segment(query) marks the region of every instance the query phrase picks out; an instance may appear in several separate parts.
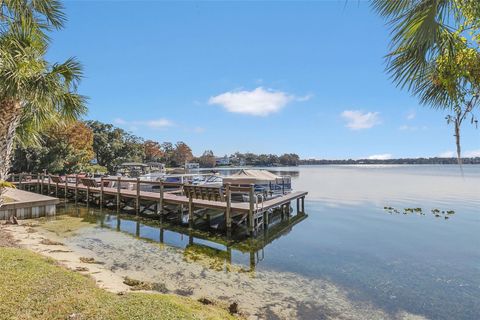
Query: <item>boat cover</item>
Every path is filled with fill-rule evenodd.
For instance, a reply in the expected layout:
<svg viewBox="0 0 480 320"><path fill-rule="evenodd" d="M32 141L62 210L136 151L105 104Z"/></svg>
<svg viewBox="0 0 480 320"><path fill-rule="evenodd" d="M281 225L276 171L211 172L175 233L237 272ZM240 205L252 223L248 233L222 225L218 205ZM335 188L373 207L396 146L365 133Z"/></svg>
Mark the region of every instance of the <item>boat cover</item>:
<svg viewBox="0 0 480 320"><path fill-rule="evenodd" d="M282 178L268 171L264 170L242 169L237 173L223 178L223 183L229 183L237 185L237 184L241 185L248 184L267 184L271 182L276 182L278 178L281 180Z"/></svg>

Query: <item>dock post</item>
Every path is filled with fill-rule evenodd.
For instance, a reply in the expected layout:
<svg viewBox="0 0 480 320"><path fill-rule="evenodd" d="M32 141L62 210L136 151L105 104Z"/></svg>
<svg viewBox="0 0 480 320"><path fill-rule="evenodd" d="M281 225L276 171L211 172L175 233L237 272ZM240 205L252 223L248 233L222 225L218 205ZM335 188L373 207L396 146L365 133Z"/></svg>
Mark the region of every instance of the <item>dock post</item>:
<svg viewBox="0 0 480 320"><path fill-rule="evenodd" d="M55 197L59 198L58 197L58 184L60 183L56 182L55 183Z"/></svg>
<svg viewBox="0 0 480 320"><path fill-rule="evenodd" d="M21 172L19 175L19 189L23 190L23 185L22 181L23 179L23 175Z"/></svg>
<svg viewBox="0 0 480 320"><path fill-rule="evenodd" d="M232 222L231 215L231 196L230 183L227 183L226 186L226 218L225 216L226 224L226 229L229 230L231 229Z"/></svg>
<svg viewBox="0 0 480 320"><path fill-rule="evenodd" d="M192 229L193 227L193 198L191 194L188 194L189 202L188 208L189 216L189 228Z"/></svg>
<svg viewBox="0 0 480 320"><path fill-rule="evenodd" d="M121 211L120 210L120 203L121 187L121 177L118 177L117 180L117 191L116 200L117 212Z"/></svg>
<svg viewBox="0 0 480 320"><path fill-rule="evenodd" d="M67 198L68 186L68 179L66 174L65 177L65 189L64 191L66 192L64 192L65 202Z"/></svg>
<svg viewBox="0 0 480 320"><path fill-rule="evenodd" d="M302 213L305 213L304 205L305 199L305 197L302 197L301 200L301 205Z"/></svg>
<svg viewBox="0 0 480 320"><path fill-rule="evenodd" d="M164 182L160 181L159 189L159 201L157 210L157 214L161 215L159 216L162 217L163 215L163 206L164 188L163 183Z"/></svg>
<svg viewBox="0 0 480 320"><path fill-rule="evenodd" d="M42 173L40 176L41 177L40 180L41 178L40 183L40 193L43 194L43 191L44 177Z"/></svg>
<svg viewBox="0 0 480 320"><path fill-rule="evenodd" d="M300 211L300 198L297 198L296 201L296 213L298 214Z"/></svg>
<svg viewBox="0 0 480 320"><path fill-rule="evenodd" d="M254 229L254 219L253 215L254 211L254 184L250 184L249 197L249 203L248 222L248 229L250 233L253 233Z"/></svg>
<svg viewBox="0 0 480 320"><path fill-rule="evenodd" d="M90 187L87 183L87 197L86 202L87 200L87 206L89 206L90 198Z"/></svg>
<svg viewBox="0 0 480 320"><path fill-rule="evenodd" d="M79 201L78 200L78 174L76 174L75 177L75 202Z"/></svg>
<svg viewBox="0 0 480 320"><path fill-rule="evenodd" d="M47 191L49 196L50 196L51 190L51 177L49 173L48 178L48 182Z"/></svg>
<svg viewBox="0 0 480 320"><path fill-rule="evenodd" d="M100 182L100 204L99 202L100 208L103 208L104 198L104 182L103 177L101 177Z"/></svg>
<svg viewBox="0 0 480 320"><path fill-rule="evenodd" d="M139 213L140 207L140 179L141 178L137 177L136 182L136 200L135 205L136 215L140 214Z"/></svg>

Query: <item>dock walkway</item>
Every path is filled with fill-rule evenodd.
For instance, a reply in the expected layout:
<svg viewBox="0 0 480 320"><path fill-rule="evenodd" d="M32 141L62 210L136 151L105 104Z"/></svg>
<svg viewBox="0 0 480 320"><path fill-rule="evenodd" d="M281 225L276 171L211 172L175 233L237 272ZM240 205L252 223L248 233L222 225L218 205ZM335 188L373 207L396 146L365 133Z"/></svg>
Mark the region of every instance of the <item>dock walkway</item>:
<svg viewBox="0 0 480 320"><path fill-rule="evenodd" d="M70 198L88 203L94 202L101 206L114 207L119 211L127 207L133 208L137 214L149 211L161 216L165 215L174 211L183 213L185 207L188 208L189 219L191 227L196 215L208 220L209 216L205 209L210 209L221 212L224 216L226 229L229 230L233 224L238 225L245 223L248 231L252 232L258 228L261 223L268 224L269 215L273 210L290 211L291 202L296 200L297 208L297 213L304 213L304 200L308 192L300 191L287 193L275 198L263 201L261 197L254 193L254 186L243 187L226 185L222 188L195 186L178 183L170 183L158 181L145 181L137 179L113 178L102 178L98 181L73 175L67 181L57 176L28 174L11 175L11 181L20 189L25 189L59 197ZM232 202L231 194L235 192L243 193L249 196L249 202ZM156 186L156 191L141 191L142 185ZM129 185L132 189L124 189L124 185ZM215 197L213 193L220 193L220 197ZM177 210L172 210L170 206L176 206Z"/></svg>

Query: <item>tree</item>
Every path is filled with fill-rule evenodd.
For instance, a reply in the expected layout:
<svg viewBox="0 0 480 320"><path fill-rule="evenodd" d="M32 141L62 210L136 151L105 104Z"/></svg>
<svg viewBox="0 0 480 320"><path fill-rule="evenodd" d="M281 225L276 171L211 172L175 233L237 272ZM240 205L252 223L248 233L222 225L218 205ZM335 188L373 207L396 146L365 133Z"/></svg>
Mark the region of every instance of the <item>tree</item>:
<svg viewBox="0 0 480 320"><path fill-rule="evenodd" d="M216 158L212 150L206 150L198 159L200 167L211 168L215 167L216 163Z"/></svg>
<svg viewBox="0 0 480 320"><path fill-rule="evenodd" d="M98 164L107 168L109 172L113 172L116 166L124 162L128 162L132 161L137 162L141 161L145 157L144 143L142 139L110 124L102 123L98 121L87 121L86 124L93 132L93 146L94 154Z"/></svg>
<svg viewBox="0 0 480 320"><path fill-rule="evenodd" d="M406 88L415 95L419 97L422 104L448 110L454 114L447 116L447 123L454 123L458 162L461 164L460 128L465 119L470 118L472 123L477 123L473 111L478 106L479 86L478 79L479 53L480 1L470 0L373 0L373 5L379 14L387 18L392 28L393 33L390 52L387 56L387 70L392 76L394 82L401 87Z"/></svg>
<svg viewBox="0 0 480 320"><path fill-rule="evenodd" d="M145 160L151 162L156 162L161 160L164 154L161 148L161 146L158 142L150 140L148 140L144 142L144 146Z"/></svg>
<svg viewBox="0 0 480 320"><path fill-rule="evenodd" d="M4 180L10 168L11 157L16 137L26 144L32 143L40 130L49 124L61 121L68 121L75 120L86 111L85 102L85 97L76 93L78 83L82 75L81 66L75 59L71 58L62 63L49 64L44 57L47 51L48 45L46 32L61 28L65 20L62 6L57 0L22 1L1 1L0 6L0 152L0 180Z"/></svg>
<svg viewBox="0 0 480 320"><path fill-rule="evenodd" d="M161 148L163 152L163 154L162 161L167 165L172 165L174 161L174 155L175 149L172 143L168 142L165 142L161 144Z"/></svg>
<svg viewBox="0 0 480 320"><path fill-rule="evenodd" d="M76 173L90 170L91 164L90 163L94 156L93 147L93 132L81 121L66 125L60 124L49 129L40 136L42 144L26 147L19 145L15 150L12 166L14 171L23 172L39 172L46 170L51 173L59 174L68 173Z"/></svg>
<svg viewBox="0 0 480 320"><path fill-rule="evenodd" d="M279 160L282 165L291 166L296 166L299 164L300 160L298 155L293 153L289 153L291 154L284 154L279 157Z"/></svg>
<svg viewBox="0 0 480 320"><path fill-rule="evenodd" d="M175 165L180 166L184 164L186 162L190 162L193 158L193 156L191 148L185 143L180 141L176 143L174 153L173 162L174 160Z"/></svg>

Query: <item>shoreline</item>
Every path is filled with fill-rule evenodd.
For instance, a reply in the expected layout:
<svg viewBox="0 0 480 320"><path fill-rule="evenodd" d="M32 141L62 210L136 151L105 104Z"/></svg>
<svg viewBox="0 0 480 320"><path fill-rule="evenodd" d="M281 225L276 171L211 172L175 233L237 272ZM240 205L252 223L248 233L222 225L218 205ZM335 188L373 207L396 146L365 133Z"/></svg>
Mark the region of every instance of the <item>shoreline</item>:
<svg viewBox="0 0 480 320"><path fill-rule="evenodd" d="M257 271L253 274L231 272L226 273L210 270L204 266L179 259L179 251L173 248L162 248L160 251L153 245L125 235L111 242L108 233L92 230L78 236L87 240L80 245L72 245L65 237L43 228L38 221L21 221L19 225L8 225L1 228L10 232L19 246L53 259L69 269L94 279L97 286L108 291L119 294L134 291L123 282L126 276L143 281L160 281L164 288L169 288L168 293L189 298L193 300L207 299L225 310L234 300L238 305L241 315L248 319L265 319L270 315L280 319L290 319L294 318L307 319L315 316L324 315L326 319L387 319L393 316L365 302L353 302L348 297L348 292L325 280L311 280L288 273L278 272ZM425 319L405 312L400 312L395 315L395 319ZM83 257L93 258L102 264L85 263L79 260ZM52 245L40 242L45 239L63 244ZM137 262L130 262L133 255L140 257ZM89 268L82 272L80 268Z"/></svg>

